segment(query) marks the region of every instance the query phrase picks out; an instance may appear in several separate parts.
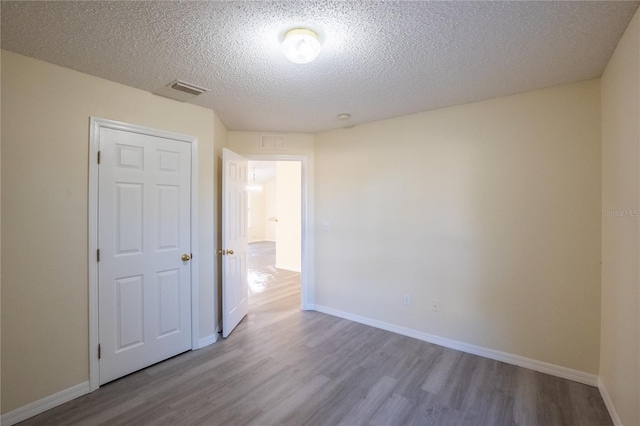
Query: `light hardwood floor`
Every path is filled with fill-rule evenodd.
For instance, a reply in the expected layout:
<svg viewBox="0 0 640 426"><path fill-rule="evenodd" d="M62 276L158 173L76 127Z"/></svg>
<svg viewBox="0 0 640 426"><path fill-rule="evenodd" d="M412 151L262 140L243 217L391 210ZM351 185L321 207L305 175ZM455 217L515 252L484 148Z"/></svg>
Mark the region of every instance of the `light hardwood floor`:
<svg viewBox="0 0 640 426"><path fill-rule="evenodd" d="M478 425L508 424L531 425L611 425L611 420L596 388L495 361L445 348L320 313L300 311L299 274L274 268L273 243L251 244L252 286L249 315L227 339L200 350L183 354L103 386L97 391L23 422L24 425L226 425L351 425L366 424L389 425Z"/></svg>

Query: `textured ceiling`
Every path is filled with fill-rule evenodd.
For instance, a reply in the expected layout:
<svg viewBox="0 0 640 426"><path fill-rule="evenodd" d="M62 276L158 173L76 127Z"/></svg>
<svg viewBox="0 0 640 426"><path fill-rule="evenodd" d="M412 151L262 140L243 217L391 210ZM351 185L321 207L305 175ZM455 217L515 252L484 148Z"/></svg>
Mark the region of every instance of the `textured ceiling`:
<svg viewBox="0 0 640 426"><path fill-rule="evenodd" d="M354 1L150 2L128 1L18 2L2 1L1 22L2 48L144 90L214 109L229 129L280 132L314 132L599 77L637 7L639 2L386 2ZM280 41L287 30L302 26L317 31L323 46L317 61L300 66L289 62L280 51ZM178 78L212 90L197 98L168 89L167 85ZM338 121L335 115L345 112L353 116L347 121Z"/></svg>

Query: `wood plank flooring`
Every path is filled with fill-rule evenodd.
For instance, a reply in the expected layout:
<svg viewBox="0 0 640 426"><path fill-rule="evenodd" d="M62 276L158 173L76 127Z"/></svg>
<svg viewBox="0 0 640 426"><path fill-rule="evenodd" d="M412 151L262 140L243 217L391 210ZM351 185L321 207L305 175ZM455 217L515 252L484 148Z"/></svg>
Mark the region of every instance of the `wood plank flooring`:
<svg viewBox="0 0 640 426"><path fill-rule="evenodd" d="M251 293L249 314L228 338L201 350L188 352L103 386L97 391L25 421L23 425L405 425L608 425L612 423L599 392L596 388L499 362L445 348L324 314L300 311L299 274L274 268L273 243L251 244Z"/></svg>

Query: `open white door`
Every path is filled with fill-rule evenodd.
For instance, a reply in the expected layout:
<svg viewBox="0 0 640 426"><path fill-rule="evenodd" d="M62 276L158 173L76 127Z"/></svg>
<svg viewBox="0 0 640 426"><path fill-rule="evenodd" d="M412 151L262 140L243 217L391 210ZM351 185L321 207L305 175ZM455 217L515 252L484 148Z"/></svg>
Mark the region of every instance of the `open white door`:
<svg viewBox="0 0 640 426"><path fill-rule="evenodd" d="M248 313L248 300L247 261L248 241L247 229L248 169L248 160L228 149L223 149L223 177L222 181L223 201L222 224L222 307L223 311L222 326L222 334L225 339Z"/></svg>

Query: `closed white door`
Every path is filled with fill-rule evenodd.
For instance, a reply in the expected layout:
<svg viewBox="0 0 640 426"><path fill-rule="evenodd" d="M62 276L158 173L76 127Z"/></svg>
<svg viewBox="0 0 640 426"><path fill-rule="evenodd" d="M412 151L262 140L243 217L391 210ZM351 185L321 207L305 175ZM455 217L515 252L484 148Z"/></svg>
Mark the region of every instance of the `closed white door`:
<svg viewBox="0 0 640 426"><path fill-rule="evenodd" d="M247 219L248 181L248 160L228 149L223 149L223 204L222 227L222 280L223 320L222 327L223 335L225 339L248 313L247 253L248 249Z"/></svg>
<svg viewBox="0 0 640 426"><path fill-rule="evenodd" d="M191 242L191 146L187 142L122 130L100 128L100 154L98 200L98 243L99 251L98 274L99 333L100 354L99 365L100 385L191 349L191 275L190 264Z"/></svg>

